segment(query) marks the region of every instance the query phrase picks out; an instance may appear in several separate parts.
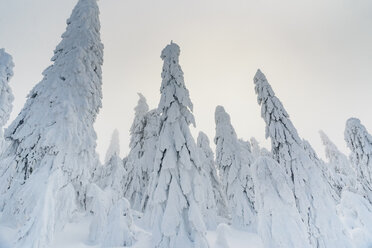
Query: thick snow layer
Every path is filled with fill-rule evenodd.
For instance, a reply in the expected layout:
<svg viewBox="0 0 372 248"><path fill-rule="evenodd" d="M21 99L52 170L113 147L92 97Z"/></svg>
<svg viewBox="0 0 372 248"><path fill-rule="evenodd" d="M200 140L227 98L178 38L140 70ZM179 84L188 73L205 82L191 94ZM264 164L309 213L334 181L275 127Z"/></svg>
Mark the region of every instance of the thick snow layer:
<svg viewBox="0 0 372 248"><path fill-rule="evenodd" d="M220 224L215 231L208 231L206 238L210 248L265 248L258 234L246 232L232 228L232 227L226 224ZM54 241L48 248L102 248L102 244L91 244L89 240L89 228L92 218L90 215L77 215L75 221L67 224L63 231L56 233ZM151 234L142 229L137 226L133 228L137 230L137 240L132 246L112 246L109 248L154 248L153 244ZM16 230L5 226L0 226L0 248L13 248L12 243L15 237Z"/></svg>

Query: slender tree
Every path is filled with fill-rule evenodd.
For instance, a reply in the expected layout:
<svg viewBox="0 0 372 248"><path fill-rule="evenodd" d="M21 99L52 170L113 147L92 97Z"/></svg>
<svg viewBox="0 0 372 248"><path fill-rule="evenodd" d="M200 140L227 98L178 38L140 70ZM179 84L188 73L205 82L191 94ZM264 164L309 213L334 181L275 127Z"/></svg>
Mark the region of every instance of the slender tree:
<svg viewBox="0 0 372 248"><path fill-rule="evenodd" d="M336 214L336 209L334 200L332 197L331 190L328 184L324 179L321 168L310 158L309 153L305 150L305 146L298 134L281 102L276 96L265 76L259 69L254 78L255 90L257 94L258 103L261 105L261 114L266 124L266 137L270 137L272 146L272 152L274 158L284 170L291 184L290 185L296 201L296 206L300 214L303 221L307 227L308 238L312 246L317 248L334 247L352 247L349 238L344 234L341 222Z"/></svg>
<svg viewBox="0 0 372 248"><path fill-rule="evenodd" d="M5 147L3 133L3 127L7 122L9 118L13 106L12 105L14 98L12 91L9 85L9 82L13 75L13 68L14 66L12 58L8 53L6 53L4 49L0 49L0 154Z"/></svg>
<svg viewBox="0 0 372 248"><path fill-rule="evenodd" d="M100 40L100 32L99 11L96 0L79 0L67 22L66 32L62 36L62 40L55 50L52 60L53 64L43 72L44 79L33 88L22 111L5 132L5 137L10 141L10 145L1 159L1 164L6 170L2 175L1 179L5 187L5 199L4 213L5 219L22 228L18 234L17 243L12 247L26 247L35 248L48 247L53 238L54 231L61 230L75 210L84 210L86 201L85 192L93 170L99 162L95 151L96 145L96 136L93 125L101 105L102 91L101 66L103 62L103 46Z"/></svg>
<svg viewBox="0 0 372 248"><path fill-rule="evenodd" d="M250 230L255 230L255 226L256 212L254 208L254 190L252 186L253 182L250 173L250 159L243 155L251 156L248 151L244 151L241 143L238 139L234 129L231 124L230 117L222 106L217 106L215 111L216 135L214 140L216 145L216 160L219 170L221 176L222 186L227 199L229 210L232 220L232 222L235 227Z"/></svg>
<svg viewBox="0 0 372 248"><path fill-rule="evenodd" d="M179 59L180 49L178 45L172 42L164 48L161 54L163 62L161 93L161 99L158 108L161 115L160 131L155 161L154 172L151 188L150 201L146 212L153 230L153 242L155 247L160 248L172 248L209 247L205 237L206 233L206 227L199 207L201 199L202 192L197 192L200 167L198 160L197 150L195 142L190 132L189 125L195 123L192 112L192 104L189 97L189 93L185 86L182 69L179 64Z"/></svg>
<svg viewBox="0 0 372 248"><path fill-rule="evenodd" d="M202 175L204 194L205 204L202 208L203 215L208 228L211 229L215 229L217 224L217 215L227 217L228 213L227 205L225 196L222 190L221 184L217 174L216 166L213 153L210 147L209 139L205 133L199 132L197 140L197 146L199 154L199 157L202 167L201 173Z"/></svg>
<svg viewBox="0 0 372 248"><path fill-rule="evenodd" d="M372 160L371 162L372 154L372 136L368 132L366 128L362 125L359 119L351 118L347 121L344 135L347 145L352 152L350 158L356 172L357 182L356 186L359 193L360 193L367 199L372 203Z"/></svg>
<svg viewBox="0 0 372 248"><path fill-rule="evenodd" d="M153 171L149 171L150 167L149 164L153 165L154 161L144 161L147 157L147 153L152 153L151 148L145 146L146 137L145 128L146 130L149 108L145 98L142 94L138 94L139 98L137 106L135 108L135 118L130 130L131 135L130 148L130 152L127 158L128 159L126 165L127 175L125 183L125 196L130 202L133 209L141 211L142 209L142 203L148 184L149 178L149 174Z"/></svg>
<svg viewBox="0 0 372 248"><path fill-rule="evenodd" d="M337 147L328 137L323 131L319 131L322 142L325 147L325 155L328 161L329 180L335 189L336 187L336 191L339 197L341 198L342 190L346 188L354 188L356 181L356 176L355 172L352 168L349 160Z"/></svg>

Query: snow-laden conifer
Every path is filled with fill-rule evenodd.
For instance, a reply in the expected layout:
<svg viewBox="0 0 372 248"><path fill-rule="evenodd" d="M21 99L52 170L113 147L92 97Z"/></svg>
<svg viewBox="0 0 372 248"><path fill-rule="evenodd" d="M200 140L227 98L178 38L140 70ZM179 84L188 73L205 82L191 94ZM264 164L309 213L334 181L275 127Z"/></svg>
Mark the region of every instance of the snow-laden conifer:
<svg viewBox="0 0 372 248"><path fill-rule="evenodd" d="M256 215L254 207L254 189L251 187L252 183L252 179L250 173L248 158L244 157L243 152L248 156L247 151L244 151L242 146L238 139L234 129L231 124L230 117L222 106L217 106L215 111L216 133L214 141L216 145L216 161L221 177L222 187L226 196L233 226L249 230L255 230L255 221Z"/></svg>
<svg viewBox="0 0 372 248"><path fill-rule="evenodd" d="M329 180L333 186L337 189L337 193L340 198L341 196L342 190L346 188L354 188L355 184L355 173L351 166L350 162L347 157L347 156L340 152L336 145L335 145L323 131L319 131L322 142L325 147L325 155L328 161Z"/></svg>
<svg viewBox="0 0 372 248"><path fill-rule="evenodd" d="M96 180L98 185L103 189L112 191L113 197L117 200L124 197L125 186L124 188L127 173L124 167L124 163L120 156L120 151L119 134L118 130L114 130L109 147L106 154L106 161L104 165L100 166L100 170L98 173L100 179Z"/></svg>
<svg viewBox="0 0 372 248"><path fill-rule="evenodd" d="M286 176L283 168L274 160L268 157L259 157L252 166L252 172L255 188L255 207L258 213L257 220L257 231L263 241L265 248L282 248L295 247L308 248L312 247L309 242L307 235L307 230L306 225L302 222L301 217L296 207L296 201L292 192L290 179Z"/></svg>
<svg viewBox="0 0 372 248"><path fill-rule="evenodd" d="M53 64L43 72L44 79L32 89L28 96L27 102L18 116L5 132L5 136L11 144L1 159L1 164L7 170L1 175L2 187L1 193L5 200L3 221L7 221L22 228L18 234L17 243L12 247L26 247L35 248L48 247L53 238L53 234L62 228L69 219L74 211L85 208L85 191L93 170L99 162L95 151L96 145L96 136L93 125L101 105L101 66L103 62L103 46L100 40L100 32L99 11L96 0L79 0L67 22L66 32L62 36L62 40L56 48L52 58Z"/></svg>
<svg viewBox="0 0 372 248"><path fill-rule="evenodd" d="M221 216L226 217L228 216L228 212L226 200L217 173L216 166L213 153L210 147L210 143L208 138L206 134L200 131L197 140L197 145L201 166L201 170L204 192L204 201L202 201L206 204L202 207L202 211L206 224L209 229L215 229L217 226L217 215Z"/></svg>
<svg viewBox="0 0 372 248"><path fill-rule="evenodd" d="M331 190L328 184L325 180L321 169L310 157L308 152L304 150L304 145L281 102L275 95L264 74L259 69L254 78L255 90L257 94L258 102L261 106L261 114L266 124L266 137L270 137L272 146L273 157L282 167L291 183L290 187L294 195L296 202L296 206L307 228L308 238L312 247L323 248L328 247L352 247L349 239L343 231L342 225L336 214L336 209L334 200L332 197Z"/></svg>
<svg viewBox="0 0 372 248"><path fill-rule="evenodd" d="M188 248L195 247L202 248L209 247L206 238L206 227L199 207L201 202L202 191L197 187L200 180L198 156L195 142L190 132L189 125L195 123L192 112L192 104L189 97L189 93L185 86L182 69L179 64L179 59L180 49L178 45L172 42L163 49L161 56L164 63L162 74L161 97L158 110L161 114L160 132L155 160L154 173L150 192L150 198L146 213L149 219L153 232L153 243L155 248Z"/></svg>
<svg viewBox="0 0 372 248"><path fill-rule="evenodd" d="M9 85L9 82L13 75L13 70L14 64L11 55L7 54L4 49L0 49L0 154L4 147L3 127L7 122L9 118L12 109L12 105L14 98L12 91Z"/></svg>
<svg viewBox="0 0 372 248"><path fill-rule="evenodd" d="M359 193L360 193L372 203L372 143L372 136L368 132L366 128L362 125L359 119L351 118L347 121L344 135L347 145L351 152L350 158L356 172L357 182L356 186Z"/></svg>
<svg viewBox="0 0 372 248"><path fill-rule="evenodd" d="M142 94L138 94L139 98L138 103L134 110L135 110L135 115L134 120L132 126L130 130L131 138L129 147L131 149L128 155L128 159L125 167L128 173L126 178L125 185L125 196L130 202L133 209L138 210L142 210L142 206L141 204L147 188L150 173L148 169L150 164L153 165L154 161L146 161L148 164L143 163L144 156L147 151L145 145L145 130L147 123L146 124L147 119L146 116L149 110L149 106L147 104L146 99Z"/></svg>

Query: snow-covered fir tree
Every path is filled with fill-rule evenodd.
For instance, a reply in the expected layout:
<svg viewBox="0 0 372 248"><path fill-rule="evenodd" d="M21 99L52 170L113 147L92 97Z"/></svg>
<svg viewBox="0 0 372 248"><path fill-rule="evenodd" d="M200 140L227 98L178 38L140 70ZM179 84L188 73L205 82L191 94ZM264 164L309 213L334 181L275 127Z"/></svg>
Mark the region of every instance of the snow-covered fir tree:
<svg viewBox="0 0 372 248"><path fill-rule="evenodd" d="M97 174L98 174L98 179L94 181L103 189L111 190L114 198L117 200L124 197L125 184L125 180L127 175L127 173L124 167L124 163L120 156L120 151L119 134L118 130L114 130L109 147L106 153L106 157L105 161L106 161L104 165L99 167L100 169Z"/></svg>
<svg viewBox="0 0 372 248"><path fill-rule="evenodd" d="M125 166L127 171L127 175L125 183L125 196L130 202L133 209L138 210L142 210L142 206L141 204L148 185L149 175L150 172L148 170L149 165L142 162L143 158L146 151L144 146L145 138L146 116L149 110L149 108L145 98L142 94L138 94L139 98L137 106L135 108L135 117L132 125L130 131L131 136L130 145L130 151L127 158L127 162ZM146 161L152 164L153 166L153 161Z"/></svg>
<svg viewBox="0 0 372 248"><path fill-rule="evenodd" d="M252 166L252 172L255 188L255 207L258 213L257 220L257 231L262 239L265 248L285 248L294 247L311 248L307 235L307 229L304 223L302 222L301 217L296 207L296 201L292 192L290 179L286 176L283 168L274 160L268 157L259 157Z"/></svg>
<svg viewBox="0 0 372 248"><path fill-rule="evenodd" d="M228 217L228 212L226 199L221 186L220 181L218 176L213 152L210 147L210 143L208 138L206 134L202 132L199 132L197 140L197 146L199 154L199 157L202 168L201 172L204 185L204 193L205 191L204 200L205 205L202 206L202 210L206 224L209 229L215 229L217 225L217 215L224 217Z"/></svg>
<svg viewBox="0 0 372 248"><path fill-rule="evenodd" d="M324 177L321 169L310 157L308 152L304 150L304 145L281 102L275 95L264 74L259 69L254 78L255 90L257 94L258 103L261 105L261 114L266 124L266 137L270 137L274 159L282 166L291 184L290 186L296 201L296 206L307 229L308 238L312 247L322 248L337 247L352 247L350 240L343 231L342 225L336 213L336 207L328 182L324 181Z"/></svg>
<svg viewBox="0 0 372 248"><path fill-rule="evenodd" d="M359 119L351 118L347 121L344 135L348 148L352 151L350 158L356 172L357 182L356 186L359 193L369 200L370 203L372 203L372 142L372 136L368 132L366 128L362 125Z"/></svg>
<svg viewBox="0 0 372 248"><path fill-rule="evenodd" d="M206 227L200 210L202 191L197 185L200 180L198 156L195 142L190 132L189 125L195 123L192 111L193 106L189 97L189 92L185 86L182 69L179 64L180 47L172 42L163 49L161 56L163 62L161 93L161 98L158 109L161 114L160 132L155 160L154 173L151 186L149 203L146 211L146 215L153 230L153 245L157 248L188 248L195 247L202 248L209 247L206 238Z"/></svg>
<svg viewBox="0 0 372 248"><path fill-rule="evenodd" d="M9 140L10 144L1 159L1 165L5 170L1 178L2 183L1 194L5 203L4 207L3 222L7 221L21 228L18 234L17 243L12 247L24 247L37 248L48 247L53 238L54 233L62 228L76 210L85 208L85 195L86 187L91 177L92 169L96 167L99 162L95 151L96 145L96 136L93 125L101 105L102 94L101 89L101 66L103 62L103 46L100 40L100 32L99 11L96 0L79 0L67 22L67 28L60 43L56 48L52 58L53 64L43 72L44 79L32 89L22 111L5 132L5 137Z"/></svg>
<svg viewBox="0 0 372 248"><path fill-rule="evenodd" d="M342 190L346 188L354 188L356 179L355 176L355 172L352 168L350 162L347 157L347 156L342 153L323 131L319 131L320 136L322 142L325 147L325 155L328 161L329 180L333 186L337 189L337 193L340 198L341 196Z"/></svg>
<svg viewBox="0 0 372 248"><path fill-rule="evenodd" d="M14 98L10 87L9 82L13 75L13 70L14 64L11 55L7 54L4 49L0 49L0 154L5 147L3 133L3 127L7 122L9 118L10 114L12 110L12 105Z"/></svg>
<svg viewBox="0 0 372 248"><path fill-rule="evenodd" d="M157 109L155 109L150 111L146 114L145 119L144 136L143 147L144 153L141 159L141 165L143 172L142 176L142 181L145 189L141 204L141 211L145 211L150 195L150 189L149 185L151 184L152 178L156 173L154 173L154 163L157 147L157 143L159 134L160 122L160 118Z"/></svg>
<svg viewBox="0 0 372 248"><path fill-rule="evenodd" d="M216 145L216 161L221 177L222 187L226 196L233 226L249 230L255 230L255 226L256 212L254 208L254 190L252 186L252 179L250 173L250 165L249 158L244 158L244 154L248 156L247 151L244 151L242 146L238 139L234 129L231 124L230 117L222 106L217 106L215 111L216 133L214 141Z"/></svg>

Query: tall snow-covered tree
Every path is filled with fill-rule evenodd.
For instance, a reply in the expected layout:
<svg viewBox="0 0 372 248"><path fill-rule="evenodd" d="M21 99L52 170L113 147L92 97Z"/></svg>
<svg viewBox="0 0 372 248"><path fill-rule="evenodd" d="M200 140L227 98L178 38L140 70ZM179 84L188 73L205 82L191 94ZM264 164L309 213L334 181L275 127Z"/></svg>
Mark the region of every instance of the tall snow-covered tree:
<svg viewBox="0 0 372 248"><path fill-rule="evenodd" d="M252 166L252 175L255 187L255 207L258 213L257 220L257 233L261 236L265 248L278 248L299 247L304 248L306 247L311 248L307 235L307 230L306 225L302 222L301 217L296 207L296 201L292 192L290 179L286 176L283 168L274 160L268 157L259 157Z"/></svg>
<svg viewBox="0 0 372 248"><path fill-rule="evenodd" d="M5 137L10 141L10 145L1 159L1 164L6 170L2 175L2 192L5 196L4 219L22 227L17 238L18 242L12 247L26 247L35 248L48 247L53 238L54 231L61 229L75 210L85 208L85 196L86 186L91 178L92 170L99 162L95 151L96 145L96 135L93 125L101 105L102 91L101 66L103 62L103 46L100 39L99 9L96 0L79 0L67 22L67 28L54 52L52 59L53 64L44 71L42 81L32 89L22 111L5 132Z"/></svg>
<svg viewBox="0 0 372 248"><path fill-rule="evenodd" d="M328 184L324 179L323 173L316 163L311 159L304 145L281 102L276 96L265 76L259 69L254 78L255 90L257 94L258 103L261 105L261 114L266 124L266 137L270 137L271 141L273 157L282 167L291 183L291 189L296 200L296 206L307 228L308 238L312 247L322 248L329 247L352 247L349 239L343 231L342 225L336 214L336 208L334 200L332 197L331 190Z"/></svg>
<svg viewBox="0 0 372 248"><path fill-rule="evenodd" d="M125 185L125 194L126 198L130 201L132 208L137 210L141 210L142 199L146 190L148 182L149 172L144 166L142 159L146 151L144 145L145 138L146 116L149 110L145 97L141 94L139 94L139 98L137 106L135 108L135 117L132 125L130 131L131 136L130 145L130 152L127 158L128 159L126 165L127 175Z"/></svg>
<svg viewBox="0 0 372 248"><path fill-rule="evenodd" d="M372 136L368 132L366 128L362 125L359 119L351 118L347 120L345 132L344 134L347 145L352 152L350 158L356 172L357 182L356 186L359 193L360 193L372 203L372 160L371 162L372 154Z"/></svg>
<svg viewBox="0 0 372 248"><path fill-rule="evenodd" d="M9 85L9 82L13 75L13 70L14 64L11 55L7 54L4 49L0 49L0 154L4 147L3 127L7 122L9 118L12 109L12 104L14 97L11 89Z"/></svg>
<svg viewBox="0 0 372 248"><path fill-rule="evenodd" d="M105 158L105 163L109 162L110 159L115 156L120 156L120 146L119 131L116 129L115 129L112 134L110 144L106 153Z"/></svg>
<svg viewBox="0 0 372 248"><path fill-rule="evenodd" d="M250 159L244 158L243 153L244 152L246 156L250 156L243 149L242 145L239 141L230 120L230 116L229 115L222 106L217 106L215 111L216 133L214 141L216 145L216 161L221 177L222 187L226 196L231 217L232 223L235 227L242 228L248 230L255 230L255 225L256 213L254 207L254 190L252 186L252 179L250 173Z"/></svg>
<svg viewBox="0 0 372 248"><path fill-rule="evenodd" d="M337 189L337 193L340 198L341 196L342 190L346 188L354 188L356 179L355 176L355 172L352 168L350 162L346 156L342 152L341 153L337 147L329 138L323 131L319 131L322 142L325 147L325 155L328 161L329 179L331 183Z"/></svg>
<svg viewBox="0 0 372 248"><path fill-rule="evenodd" d="M163 63L161 93L161 98L158 109L161 114L160 132L155 160L153 177L151 186L149 203L146 212L147 217L153 230L153 243L155 248L185 248L196 247L200 248L209 247L206 238L206 229L200 208L200 204L202 193L197 184L200 179L200 168L196 145L189 128L190 123L195 125L194 117L191 111L193 107L189 94L184 82L183 73L179 63L180 47L172 42L163 49L161 56Z"/></svg>
<svg viewBox="0 0 372 248"><path fill-rule="evenodd" d="M204 192L205 205L202 208L202 212L206 223L208 228L213 229L217 226L217 213L219 216L228 217L228 212L227 205L225 196L222 190L221 184L217 174L216 166L213 153L210 147L210 143L208 138L206 134L200 131L197 140L197 145L201 166L201 170Z"/></svg>

